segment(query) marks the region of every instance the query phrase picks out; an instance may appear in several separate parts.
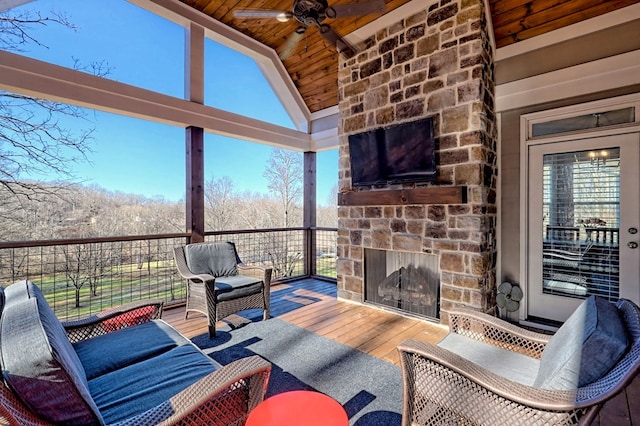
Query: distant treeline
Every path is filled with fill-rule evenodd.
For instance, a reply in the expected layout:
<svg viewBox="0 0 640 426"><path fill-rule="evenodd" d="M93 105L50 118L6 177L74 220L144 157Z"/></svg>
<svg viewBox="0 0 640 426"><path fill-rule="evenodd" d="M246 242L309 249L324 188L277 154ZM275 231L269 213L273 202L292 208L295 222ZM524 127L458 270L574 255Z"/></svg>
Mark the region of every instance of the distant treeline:
<svg viewBox="0 0 640 426"><path fill-rule="evenodd" d="M109 191L96 186L50 184L37 183L37 191L31 190L36 183L28 182L29 191L20 191L19 187L0 186L0 241L13 241L40 240L155 234L185 232L185 200L171 201L161 198L151 198L140 195ZM227 179L211 180L206 183L205 200L205 226L208 231L243 229L276 228L283 227L283 217L287 217L286 223L292 227L302 226L302 205L296 205L285 213L281 202L275 197L263 194L240 193L221 189L221 185L229 183ZM337 206L317 208L318 226L337 227Z"/></svg>

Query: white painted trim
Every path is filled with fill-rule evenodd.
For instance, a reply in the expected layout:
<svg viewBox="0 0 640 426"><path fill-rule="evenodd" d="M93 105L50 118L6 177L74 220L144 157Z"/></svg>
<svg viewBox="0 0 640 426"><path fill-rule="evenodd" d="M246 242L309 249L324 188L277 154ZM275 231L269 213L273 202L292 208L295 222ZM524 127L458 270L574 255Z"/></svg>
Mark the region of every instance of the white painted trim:
<svg viewBox="0 0 640 426"><path fill-rule="evenodd" d="M519 224L520 258L519 257L520 278L520 285L523 291L523 297L520 304L519 315L521 321L526 319L528 315L528 238L527 232L528 216L527 204L528 206L528 177L529 173L528 166L528 147L525 140L526 130L526 121L521 117L520 122L520 183Z"/></svg>
<svg viewBox="0 0 640 426"><path fill-rule="evenodd" d="M336 127L311 134L311 150L319 152L339 148L338 128Z"/></svg>
<svg viewBox="0 0 640 426"><path fill-rule="evenodd" d="M18 93L124 115L183 127L196 126L218 134L301 151L311 150L311 138L309 134L185 100L81 72L0 50L0 89Z"/></svg>
<svg viewBox="0 0 640 426"><path fill-rule="evenodd" d="M582 115L589 112L625 108L629 106L633 106L640 101L640 93L632 93L625 95L592 101L569 106L556 108L549 110L545 110L526 114L526 118L528 122L537 123L561 118L565 118ZM636 111L636 116L635 121L640 123L640 111Z"/></svg>
<svg viewBox="0 0 640 426"><path fill-rule="evenodd" d="M502 251L501 237L502 235L502 216L501 212L502 202L502 177L503 173L502 160L502 130L502 114L496 114L497 141L496 142L497 173L496 184L496 205L497 213L495 233L495 246L497 259L496 264L496 286L498 286L503 280L501 255Z"/></svg>
<svg viewBox="0 0 640 426"><path fill-rule="evenodd" d="M496 56L496 61L498 61L552 45L561 42L575 38L638 19L640 19L640 2L632 5L556 30L497 49Z"/></svg>
<svg viewBox="0 0 640 426"><path fill-rule="evenodd" d="M311 135L311 145L314 151L324 151L339 148L338 125L334 127L314 132ZM334 116L338 116L340 112L338 105L313 113L312 114L312 121L319 120Z"/></svg>
<svg viewBox="0 0 640 426"><path fill-rule="evenodd" d="M205 35L211 39L254 59L298 130L307 132L311 113L283 64L274 50L267 46L177 0L127 0L151 12L184 26L190 23L195 23L205 28Z"/></svg>
<svg viewBox="0 0 640 426"><path fill-rule="evenodd" d="M193 102L204 104L205 92L204 81L205 83L204 66L204 28L194 23L190 23L185 30L185 76L184 80L185 92L185 98Z"/></svg>
<svg viewBox="0 0 640 426"><path fill-rule="evenodd" d="M0 0L0 11L3 11L11 9L33 1L34 0Z"/></svg>
<svg viewBox="0 0 640 426"><path fill-rule="evenodd" d="M525 132L524 139L528 145L559 142L575 139L577 136L581 138L586 136L595 137L608 136L636 131L640 131L640 93L633 93L627 95L606 99L598 100L590 102L531 113L525 115ZM633 107L635 111L635 116L632 122L611 126L583 129L577 131L546 135L535 137L531 136L533 125L546 122L625 108Z"/></svg>
<svg viewBox="0 0 640 426"><path fill-rule="evenodd" d="M347 41L354 45L358 44L375 34L379 31L392 25L410 16L428 9L431 5L436 4L439 0L412 0L399 7L364 26L361 27L349 34L344 36Z"/></svg>
<svg viewBox="0 0 640 426"><path fill-rule="evenodd" d="M496 111L500 112L523 107L617 88L636 84L640 84L640 50L638 50L586 63L516 81L496 86Z"/></svg>
<svg viewBox="0 0 640 426"><path fill-rule="evenodd" d="M493 56L495 58L497 54L497 49L493 25L492 18L491 10L489 0L483 0L484 6L484 12L487 24L490 44Z"/></svg>
<svg viewBox="0 0 640 426"><path fill-rule="evenodd" d="M327 117L334 115L339 114L339 109L338 105L332 107L326 108L322 110L311 113L311 121Z"/></svg>

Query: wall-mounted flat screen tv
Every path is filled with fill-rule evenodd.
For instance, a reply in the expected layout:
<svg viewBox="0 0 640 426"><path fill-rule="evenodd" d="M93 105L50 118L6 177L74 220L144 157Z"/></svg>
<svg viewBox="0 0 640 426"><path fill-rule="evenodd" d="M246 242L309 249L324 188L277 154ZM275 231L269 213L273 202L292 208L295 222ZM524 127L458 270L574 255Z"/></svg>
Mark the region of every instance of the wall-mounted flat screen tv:
<svg viewBox="0 0 640 426"><path fill-rule="evenodd" d="M433 181L436 177L435 144L433 118L429 118L373 130L349 136L349 142L352 186L365 186L392 183Z"/></svg>

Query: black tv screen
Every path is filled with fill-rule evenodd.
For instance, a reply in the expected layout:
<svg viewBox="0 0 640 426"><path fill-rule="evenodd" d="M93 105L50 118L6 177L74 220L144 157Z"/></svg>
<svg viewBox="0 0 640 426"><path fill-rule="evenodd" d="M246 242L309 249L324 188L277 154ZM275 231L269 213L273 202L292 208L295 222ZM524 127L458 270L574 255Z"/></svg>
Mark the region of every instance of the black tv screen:
<svg viewBox="0 0 640 426"><path fill-rule="evenodd" d="M435 150L435 141L432 117L421 120L373 130L349 136L352 186L365 186L390 183L431 181L436 178Z"/></svg>

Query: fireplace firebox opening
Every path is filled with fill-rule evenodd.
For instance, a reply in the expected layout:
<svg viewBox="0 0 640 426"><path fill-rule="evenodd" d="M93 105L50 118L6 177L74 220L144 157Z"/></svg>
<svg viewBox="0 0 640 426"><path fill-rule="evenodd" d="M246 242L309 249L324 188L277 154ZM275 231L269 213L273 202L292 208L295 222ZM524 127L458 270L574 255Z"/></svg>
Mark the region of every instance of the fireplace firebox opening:
<svg viewBox="0 0 640 426"><path fill-rule="evenodd" d="M432 320L439 320L439 292L440 282L438 266L438 256L431 254L370 249L365 249L365 302L377 305L404 313Z"/></svg>

